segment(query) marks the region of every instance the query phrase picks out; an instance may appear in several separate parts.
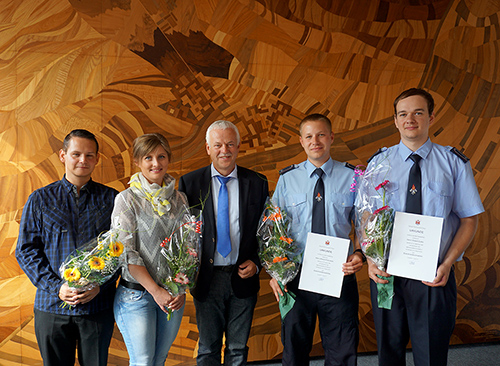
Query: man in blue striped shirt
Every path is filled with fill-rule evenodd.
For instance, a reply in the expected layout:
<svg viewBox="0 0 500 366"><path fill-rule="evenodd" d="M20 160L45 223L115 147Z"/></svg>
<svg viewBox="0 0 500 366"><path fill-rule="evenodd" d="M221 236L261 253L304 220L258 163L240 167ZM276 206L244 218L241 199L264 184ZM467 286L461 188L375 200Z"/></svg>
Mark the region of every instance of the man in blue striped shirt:
<svg viewBox="0 0 500 366"><path fill-rule="evenodd" d="M75 361L75 349L78 349L78 358L81 366L106 365L114 324L112 309L116 283L112 280L102 286L97 286L85 292L78 292L68 287L59 274L59 267L68 255L110 227L110 219L115 197L118 192L114 189L92 181L91 175L99 159L98 150L98 142L93 134L85 130L74 130L65 137L59 157L65 168L65 174L62 179L39 189L31 194L23 210L16 252L16 257L21 268L37 288L34 306L35 322L35 331L39 348L45 365L73 365ZM64 301L70 306L62 306Z"/></svg>

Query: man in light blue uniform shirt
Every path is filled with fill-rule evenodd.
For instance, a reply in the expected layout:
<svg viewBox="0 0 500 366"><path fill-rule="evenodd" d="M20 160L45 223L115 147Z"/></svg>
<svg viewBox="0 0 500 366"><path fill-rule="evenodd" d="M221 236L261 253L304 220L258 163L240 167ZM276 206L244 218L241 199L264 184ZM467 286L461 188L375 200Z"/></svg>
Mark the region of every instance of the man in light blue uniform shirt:
<svg viewBox="0 0 500 366"><path fill-rule="evenodd" d="M389 180L386 193L387 204L397 211L409 211L406 206L406 195L416 191L408 188L409 173L414 163L409 156L414 153L420 155L421 185L421 214L444 218L437 273L433 282L423 282L395 276L394 281L394 295L391 309L377 308L377 283L388 283L377 276L390 276L386 272L379 270L372 261L368 260L368 272L371 279L371 293L377 340L379 365L397 366L406 364L405 350L411 336L415 366L432 365L446 365L447 361L448 345L455 325L457 292L453 264L460 259L475 234L478 222L478 215L484 211L468 159L456 149L432 143L429 138L429 127L434 121L434 102L432 96L424 90L415 88L404 91L394 101L395 124L401 135L400 144L379 151L370 159L367 169L371 169L383 159L387 159L390 163L391 169L385 179Z"/></svg>
<svg viewBox="0 0 500 366"><path fill-rule="evenodd" d="M299 164L283 169L273 196L274 203L286 210L293 218L292 235L298 244L305 248L308 231L318 232L313 229L313 200L324 200L325 235L348 239L351 229L355 196L350 190L354 173L353 166L333 160L330 156L330 149L334 138L330 121L325 115L313 114L304 118L300 125L300 142L309 159ZM356 240L357 252L351 250L343 269L345 276L340 298L333 297L298 289L299 275L285 287L296 295L296 303L282 321L282 341L284 348L282 361L284 365L308 365L317 316L325 355L325 365L355 365L357 360L356 351L359 339L358 324L358 309L359 299L356 279L354 273L362 268L364 257ZM324 185L323 198L314 193L316 184L319 179L317 168L321 168L321 174ZM270 284L278 301L282 293L274 278Z"/></svg>

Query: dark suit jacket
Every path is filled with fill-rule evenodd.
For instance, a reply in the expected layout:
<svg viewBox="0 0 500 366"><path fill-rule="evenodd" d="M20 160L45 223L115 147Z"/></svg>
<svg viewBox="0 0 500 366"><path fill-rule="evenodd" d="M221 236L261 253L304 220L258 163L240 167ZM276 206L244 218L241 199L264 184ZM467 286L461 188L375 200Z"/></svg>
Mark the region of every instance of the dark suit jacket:
<svg viewBox="0 0 500 366"><path fill-rule="evenodd" d="M260 272L261 267L257 252L258 244L256 237L256 230L268 196L268 183L266 177L248 169L238 166L240 243L239 254L235 268L232 274L231 281L234 294L239 298L248 297L257 293L260 285L258 273L247 279L242 279L237 272L237 267L248 259L252 260L258 267ZM211 165L189 173L180 178L178 189L186 194L191 207L201 209L203 206L203 227L201 257L201 264L196 285L190 293L198 300L203 301L207 296L213 273L213 260L216 247L216 221L214 214L213 199L211 189Z"/></svg>

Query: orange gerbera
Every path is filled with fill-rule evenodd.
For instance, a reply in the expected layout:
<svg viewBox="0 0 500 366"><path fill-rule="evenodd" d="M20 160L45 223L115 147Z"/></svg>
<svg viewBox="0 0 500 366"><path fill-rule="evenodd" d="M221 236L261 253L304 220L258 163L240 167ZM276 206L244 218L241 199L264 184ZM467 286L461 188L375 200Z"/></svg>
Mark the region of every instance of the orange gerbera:
<svg viewBox="0 0 500 366"><path fill-rule="evenodd" d="M273 259L273 263L276 263L288 260L288 258L286 257L276 257Z"/></svg>
<svg viewBox="0 0 500 366"><path fill-rule="evenodd" d="M277 221L282 219L282 216L280 211L278 210L277 212L270 215L269 218L272 221Z"/></svg>
<svg viewBox="0 0 500 366"><path fill-rule="evenodd" d="M105 266L105 262L102 258L94 256L88 262L89 266L94 270L102 270Z"/></svg>
<svg viewBox="0 0 500 366"><path fill-rule="evenodd" d="M124 245L120 242L114 242L109 245L109 254L113 257L118 257L122 254L124 249Z"/></svg>
<svg viewBox="0 0 500 366"><path fill-rule="evenodd" d="M281 240L286 242L290 244L291 242L292 244L293 239L282 236L281 235L280 240Z"/></svg>
<svg viewBox="0 0 500 366"><path fill-rule="evenodd" d="M64 271L63 275L64 279L69 282L75 282L79 280L81 276L81 275L80 271L76 268L68 268Z"/></svg>

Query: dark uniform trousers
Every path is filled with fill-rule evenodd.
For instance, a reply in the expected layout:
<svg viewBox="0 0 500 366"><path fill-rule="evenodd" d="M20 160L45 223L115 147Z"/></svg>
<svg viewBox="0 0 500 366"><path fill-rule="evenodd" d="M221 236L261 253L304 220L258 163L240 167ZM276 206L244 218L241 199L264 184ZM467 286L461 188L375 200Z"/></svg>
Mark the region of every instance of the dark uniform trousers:
<svg viewBox="0 0 500 366"><path fill-rule="evenodd" d="M284 348L282 363L287 366L304 365L309 365L309 354L311 350L316 321L318 315L320 333L325 354L325 365L329 366L336 365L356 365L357 359L356 353L359 340L358 321L358 314L359 296L355 274L344 277L341 297L337 298L298 289L299 275L287 285L288 290L296 294L296 301L292 309L282 322L282 341Z"/></svg>
<svg viewBox="0 0 500 366"><path fill-rule="evenodd" d="M391 310L378 308L377 303L377 288L375 282L370 281L371 291L371 299L375 324L379 362L379 366L404 366L406 362L406 348L410 338L413 352L415 366L442 366L447 364L448 348L455 324L457 293L455 274L452 267L447 284L443 287L429 287L420 281L394 276L394 296Z"/></svg>

